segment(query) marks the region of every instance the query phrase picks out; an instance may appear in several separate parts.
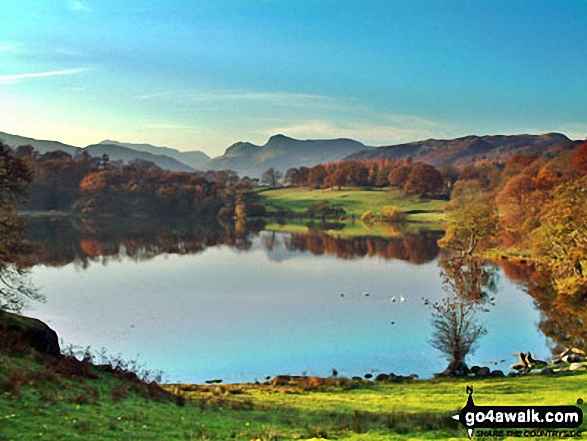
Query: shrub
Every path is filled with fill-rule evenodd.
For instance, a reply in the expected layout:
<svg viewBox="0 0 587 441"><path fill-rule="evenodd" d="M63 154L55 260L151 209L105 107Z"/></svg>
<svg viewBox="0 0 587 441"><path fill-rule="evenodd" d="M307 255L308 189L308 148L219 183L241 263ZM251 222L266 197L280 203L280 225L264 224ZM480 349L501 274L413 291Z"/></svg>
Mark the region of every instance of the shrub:
<svg viewBox="0 0 587 441"><path fill-rule="evenodd" d="M361 216L361 222L368 224L370 224L376 221L377 219L377 217L374 211L372 210L370 210L366 212Z"/></svg>
<svg viewBox="0 0 587 441"><path fill-rule="evenodd" d="M383 221L388 222L406 222L406 215L399 207L395 206L386 206L381 208L381 217Z"/></svg>

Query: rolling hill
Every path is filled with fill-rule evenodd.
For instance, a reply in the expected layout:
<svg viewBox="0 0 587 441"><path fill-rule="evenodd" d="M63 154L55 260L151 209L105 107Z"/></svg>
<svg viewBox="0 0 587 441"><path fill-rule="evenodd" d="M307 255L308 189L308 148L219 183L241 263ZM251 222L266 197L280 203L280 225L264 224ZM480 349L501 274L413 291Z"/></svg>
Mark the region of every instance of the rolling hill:
<svg viewBox="0 0 587 441"><path fill-rule="evenodd" d="M128 148L137 151L150 153L156 155L163 155L176 160L194 169L200 169L205 168L205 164L211 159L208 155L198 150L183 152L173 148L156 146L149 144L142 144L126 143L109 140L104 140L98 144L101 145L114 145Z"/></svg>
<svg viewBox="0 0 587 441"><path fill-rule="evenodd" d="M381 147L352 154L345 159L402 159L410 157L414 160L424 162L439 167L447 164L462 165L481 160L502 161L515 154L553 154L561 151L573 149L581 143L580 141L573 141L561 133L549 133L541 135L516 135L470 136L449 140L440 140L432 139L403 144Z"/></svg>
<svg viewBox="0 0 587 441"><path fill-rule="evenodd" d="M196 169L171 157L161 154L155 154L145 151L134 150L124 146L123 144L97 144L88 146L84 148L74 146L55 141L39 140L0 132L0 140L15 148L22 145L31 145L35 150L41 154L59 150L66 152L72 156L85 150L92 156L102 156L102 154L108 154L111 160L120 160L126 163L138 159L140 159L152 162L166 170L192 172Z"/></svg>

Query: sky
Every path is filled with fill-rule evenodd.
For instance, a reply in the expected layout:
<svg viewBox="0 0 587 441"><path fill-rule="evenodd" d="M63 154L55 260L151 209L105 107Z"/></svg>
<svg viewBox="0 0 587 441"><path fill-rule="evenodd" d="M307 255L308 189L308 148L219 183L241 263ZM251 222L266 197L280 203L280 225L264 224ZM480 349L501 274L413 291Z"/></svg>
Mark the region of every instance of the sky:
<svg viewBox="0 0 587 441"><path fill-rule="evenodd" d="M0 132L85 146L106 139L204 151L211 156L220 156L229 145L242 140L262 145L277 132L300 139L352 138L371 146L388 145L430 138L449 138L470 135L562 132L574 140L587 138L587 1L480 0L200 0L186 1L124 0L0 0Z"/></svg>

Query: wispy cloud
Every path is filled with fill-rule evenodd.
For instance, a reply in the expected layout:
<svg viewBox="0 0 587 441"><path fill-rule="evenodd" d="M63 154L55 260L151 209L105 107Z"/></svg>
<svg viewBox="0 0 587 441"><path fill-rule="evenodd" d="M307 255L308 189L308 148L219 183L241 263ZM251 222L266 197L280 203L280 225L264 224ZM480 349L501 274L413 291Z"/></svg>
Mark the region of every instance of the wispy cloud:
<svg viewBox="0 0 587 441"><path fill-rule="evenodd" d="M212 100L217 101L257 101L281 103L287 103L306 102L310 101L314 102L323 101L333 101L333 99L329 97L321 95L297 93L279 92L213 92L211 93L198 93L188 94L187 97L197 101L208 101Z"/></svg>
<svg viewBox="0 0 587 441"><path fill-rule="evenodd" d="M134 99L142 101L155 100L171 100L177 102L206 103L247 102L254 102L262 104L286 107L338 108L345 107L338 99L322 95L284 92L233 91L184 93L175 91L162 91L135 96Z"/></svg>
<svg viewBox="0 0 587 441"><path fill-rule="evenodd" d="M9 51L13 49L12 47L8 46L0 46L0 52L5 51Z"/></svg>
<svg viewBox="0 0 587 441"><path fill-rule="evenodd" d="M25 80L48 77L56 76L71 75L77 74L88 69L84 68L77 68L73 69L61 70L45 72L29 73L9 75L0 75L0 84L7 84L16 83Z"/></svg>
<svg viewBox="0 0 587 441"><path fill-rule="evenodd" d="M78 12L92 12L93 9L86 3L78 0L67 0L67 3L68 7L71 11Z"/></svg>

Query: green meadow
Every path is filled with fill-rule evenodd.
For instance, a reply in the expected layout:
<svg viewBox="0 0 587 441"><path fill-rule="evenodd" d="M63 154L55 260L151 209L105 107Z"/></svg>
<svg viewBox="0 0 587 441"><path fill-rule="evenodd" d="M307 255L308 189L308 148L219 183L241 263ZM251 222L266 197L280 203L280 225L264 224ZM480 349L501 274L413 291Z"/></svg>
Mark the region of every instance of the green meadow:
<svg viewBox="0 0 587 441"><path fill-rule="evenodd" d="M345 210L347 214L359 218L366 212L372 210L376 212L387 206L396 206L408 214L407 221L416 221L437 222L445 220L443 210L447 202L446 201L406 196L396 189L356 189L346 188L342 190L320 189L316 190L305 188L282 188L280 189L264 190L259 193L269 213L284 209L288 209L299 215L305 213L309 205L313 202L327 201L331 204L338 204Z"/></svg>
<svg viewBox="0 0 587 441"><path fill-rule="evenodd" d="M450 417L466 404L466 385L473 385L476 405L574 405L580 397L584 399L587 373L562 374L554 376L529 375L519 378L417 380L407 383L386 383L341 379L317 379L303 383L277 384L192 385L186 384L164 386L167 391L137 381L132 375L105 370L87 363L58 362L34 353L23 356L0 356L0 440L73 440L254 440L325 439L352 440L465 439L465 430Z"/></svg>

